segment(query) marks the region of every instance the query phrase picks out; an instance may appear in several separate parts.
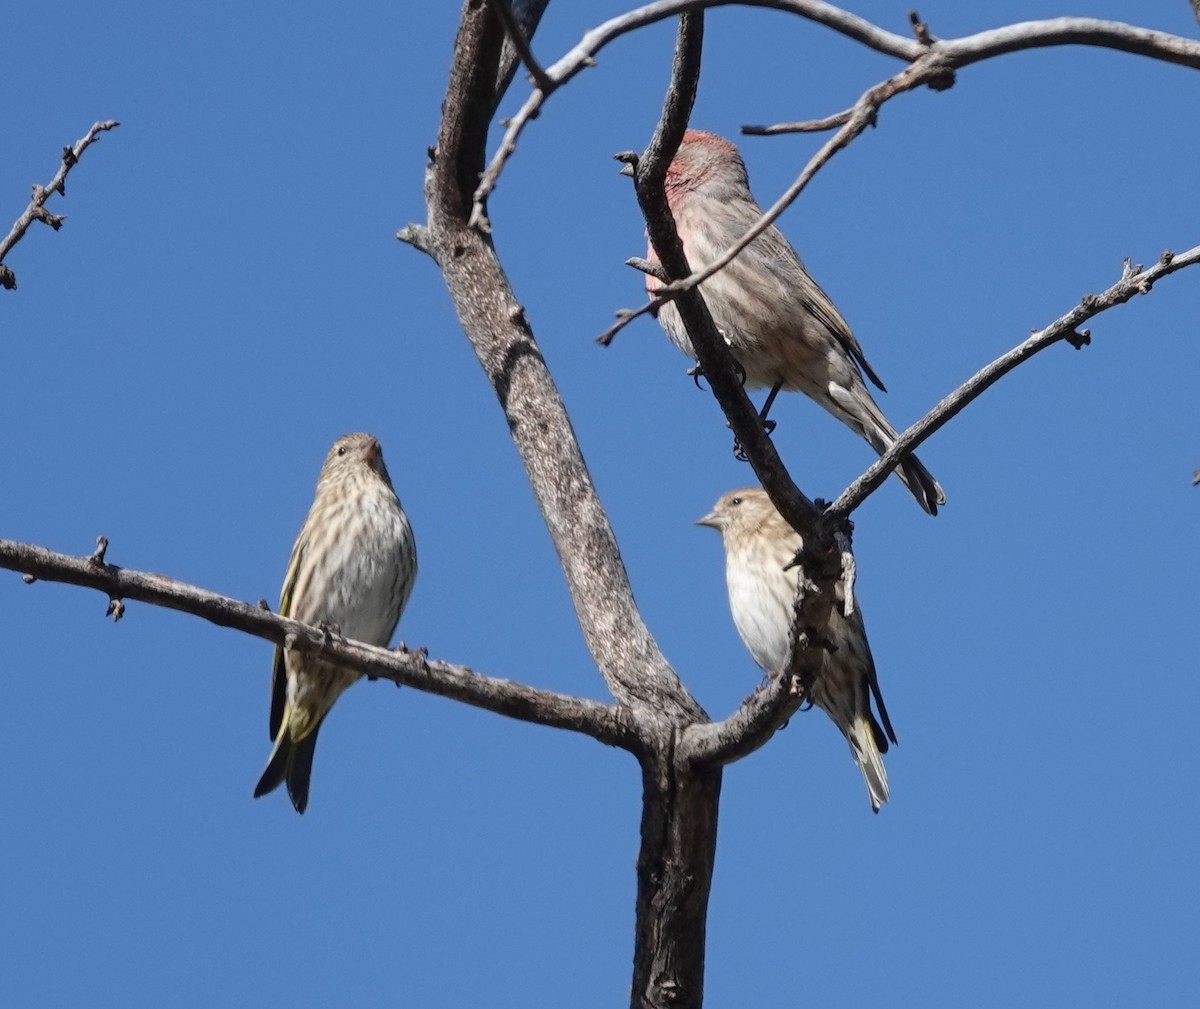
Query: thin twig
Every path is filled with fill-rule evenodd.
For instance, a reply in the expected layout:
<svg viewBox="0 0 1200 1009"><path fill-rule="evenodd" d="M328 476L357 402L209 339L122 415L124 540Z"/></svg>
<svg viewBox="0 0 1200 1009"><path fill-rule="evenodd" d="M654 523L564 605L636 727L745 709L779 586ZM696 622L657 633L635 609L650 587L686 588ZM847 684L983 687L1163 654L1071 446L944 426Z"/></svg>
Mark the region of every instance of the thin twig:
<svg viewBox="0 0 1200 1009"><path fill-rule="evenodd" d="M624 34L676 15L739 2L746 6L773 8L792 12L828 26L879 51L904 59L912 59L919 55L919 48L909 39L884 31L856 16L816 0L660 0L630 12L617 16L586 32L578 44L546 70L546 83L533 91L509 122L495 154L481 177L475 193L471 220L472 226L482 226L486 220L484 204L496 185L507 161L515 151L517 142L526 125L539 115L542 106L551 95L583 70L596 65L595 56L607 45Z"/></svg>
<svg viewBox="0 0 1200 1009"><path fill-rule="evenodd" d="M65 197L65 181L67 176L87 148L99 139L99 134L117 127L119 123L114 120L95 123L84 137L79 140L72 146L63 148L61 165L48 186L34 185L31 201L5 238L0 241L0 288L16 289L16 275L2 263L7 254L23 237L34 220L39 220L56 230L60 228L65 217L49 213L44 206L48 198L56 192Z"/></svg>
<svg viewBox="0 0 1200 1009"><path fill-rule="evenodd" d="M1078 349L1090 342L1090 331L1078 329L1084 322L1109 309L1132 299L1135 295L1147 293L1158 280L1186 267L1200 262L1200 245L1180 254L1164 252L1158 262L1147 269L1126 262L1120 280L1099 295L1087 295L1075 307L1042 330L1033 332L1029 338L979 371L941 401L925 416L902 433L889 450L849 486L826 511L826 516L842 518L847 516L883 483L899 462L1002 377L1024 361L1057 342L1066 340Z"/></svg>
<svg viewBox="0 0 1200 1009"><path fill-rule="evenodd" d="M950 69L938 50L931 50L898 74L872 87L859 98L842 127L814 154L800 174L788 188L746 231L742 236L702 269L659 288L653 297L636 309L626 309L619 313L618 322L605 331L599 339L606 344L623 328L639 316L656 312L668 302L677 298L680 292L693 289L725 267L753 241L770 227L795 200L815 175L836 153L844 148L874 122L879 108L892 97L936 80L943 80Z"/></svg>
<svg viewBox="0 0 1200 1009"><path fill-rule="evenodd" d="M183 612L275 642L318 654L375 678L385 679L524 721L581 732L608 744L634 750L637 745L624 708L531 687L517 682L486 676L460 665L426 659L424 651L401 648L394 651L349 640L266 610L262 605L238 601L162 575L121 568L105 562L103 550L107 543L102 536L96 552L82 557L61 554L30 544L0 539L0 566L40 581L60 582L95 589L109 596L108 614L117 620L124 611L123 599L131 599Z"/></svg>
<svg viewBox="0 0 1200 1009"><path fill-rule="evenodd" d="M515 18L507 0L487 0L490 7L500 18L504 25L507 36L529 74L536 88L543 91L554 86L543 68L533 55L527 40Z"/></svg>
<svg viewBox="0 0 1200 1009"><path fill-rule="evenodd" d="M940 52L954 69L1007 52L1059 45L1088 45L1114 49L1200 69L1200 41L1117 22L1088 18L1060 18L1020 23L953 40L938 40L929 45L884 30L847 11L818 0L660 0L611 19L586 32L579 43L546 70L547 87L538 86L510 120L500 145L481 177L474 196L473 224L486 219L482 205L493 191L521 133L551 95L581 71L596 64L595 56L609 43L629 32L687 11L698 11L732 4L781 10L827 27L874 50L911 63L927 53Z"/></svg>
<svg viewBox="0 0 1200 1009"><path fill-rule="evenodd" d="M771 125L744 125L740 127L741 134L766 136L802 132L823 132L843 126L855 112L852 108L826 117L822 119L798 122L782 123Z"/></svg>

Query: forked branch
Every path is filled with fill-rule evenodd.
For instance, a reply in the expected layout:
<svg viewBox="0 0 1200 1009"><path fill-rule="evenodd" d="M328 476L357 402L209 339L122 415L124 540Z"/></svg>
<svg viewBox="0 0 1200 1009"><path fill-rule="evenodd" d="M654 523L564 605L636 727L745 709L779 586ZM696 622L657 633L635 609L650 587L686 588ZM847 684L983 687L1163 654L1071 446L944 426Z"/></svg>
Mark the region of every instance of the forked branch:
<svg viewBox="0 0 1200 1009"><path fill-rule="evenodd" d="M45 202L56 192L65 197L65 179L86 149L99 139L99 135L118 126L117 120L96 122L84 137L71 146L63 147L61 163L57 172L47 186L34 185L31 201L5 237L0 242L0 287L11 290L17 287L15 274L3 262L9 251L23 238L31 224L36 220L43 222L56 231L60 229L66 215L55 215L45 209Z"/></svg>
<svg viewBox="0 0 1200 1009"><path fill-rule="evenodd" d="M1200 69L1200 41L1113 21L1068 17L1019 23L951 40L938 40L928 43L889 32L853 14L820 0L660 0L610 19L585 33L580 42L545 71L545 81L531 93L517 113L509 121L502 140L475 190L471 225L486 227L485 202L494 188L526 125L537 116L548 98L581 71L596 64L596 55L613 40L645 26L685 12L730 5L770 8L787 12L831 29L878 52L912 63L924 55L936 53L955 69L1008 52L1062 45L1085 45L1108 48Z"/></svg>

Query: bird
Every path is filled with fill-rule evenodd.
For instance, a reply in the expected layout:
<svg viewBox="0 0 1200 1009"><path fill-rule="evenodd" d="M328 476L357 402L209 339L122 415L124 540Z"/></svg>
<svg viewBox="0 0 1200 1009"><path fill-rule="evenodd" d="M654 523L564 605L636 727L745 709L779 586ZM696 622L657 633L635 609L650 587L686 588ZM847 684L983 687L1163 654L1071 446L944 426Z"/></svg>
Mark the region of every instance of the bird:
<svg viewBox="0 0 1200 1009"><path fill-rule="evenodd" d="M280 614L311 625L323 626L343 637L379 646L388 644L411 594L417 572L417 558L412 526L393 488L378 438L368 433L352 433L339 438L330 449L319 473L314 500L293 547L281 590ZM297 813L305 813L308 803L313 756L319 731L335 700L362 674L323 658L278 645L274 652L269 727L274 749L253 793L257 799L286 782L288 795Z"/></svg>
<svg viewBox="0 0 1200 1009"><path fill-rule="evenodd" d="M726 579L731 613L739 635L757 664L768 674L779 674L788 665L794 604L800 572L798 566L789 566L803 544L800 535L789 525L761 488L749 487L728 492L696 523L719 531L726 554ZM845 598L840 583L825 635L834 649L825 652L810 695L813 703L826 713L849 742L851 753L863 777L874 813L890 796L882 755L897 741L880 689L860 610L857 606L849 617L844 614ZM878 720L871 709L872 698L878 711Z"/></svg>
<svg viewBox="0 0 1200 1009"><path fill-rule="evenodd" d="M772 224L727 265L699 286L717 329L721 332L743 374L747 389L770 389L760 415L764 423L779 390L801 391L867 441L881 456L897 440L897 433L878 407L864 382L863 373L882 391L886 390L841 313L813 279L784 235ZM688 129L666 173L665 191L690 268L702 270L734 244L763 213L751 192L746 167L736 145L712 132ZM895 470L920 506L932 516L946 499L941 487L915 455L908 454ZM657 319L673 343L695 361L696 356L677 308L672 300L658 307ZM653 298L664 284L658 277L646 274L646 291ZM647 259L657 265L657 255L651 242Z"/></svg>

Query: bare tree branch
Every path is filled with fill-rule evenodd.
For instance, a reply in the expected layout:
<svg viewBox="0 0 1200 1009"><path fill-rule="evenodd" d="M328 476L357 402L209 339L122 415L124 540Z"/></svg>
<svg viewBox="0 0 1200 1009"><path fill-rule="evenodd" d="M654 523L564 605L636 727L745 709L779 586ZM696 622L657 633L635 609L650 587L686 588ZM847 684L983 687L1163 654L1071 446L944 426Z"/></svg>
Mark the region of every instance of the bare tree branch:
<svg viewBox="0 0 1200 1009"><path fill-rule="evenodd" d="M544 70L533 55L524 30L518 22L507 0L487 0L488 4L503 22L507 36L506 48L511 45L522 63L526 68L535 87L544 90L552 85ZM503 72L503 54L501 60L501 76ZM547 4L541 4L543 10Z"/></svg>
<svg viewBox="0 0 1200 1009"><path fill-rule="evenodd" d="M602 340L610 340L615 333L640 315L657 312L663 305L676 298L681 291L693 289L725 267L753 241L770 227L795 200L815 175L838 151L843 149L869 126L874 124L878 110L890 98L919 86L947 80L947 75L952 76L949 66L937 50L930 50L903 71L870 89L861 96L851 110L830 118L843 121L841 128L814 154L798 177L788 188L754 223L742 236L702 269L662 287L644 304L635 310L622 310L618 322L603 334ZM769 132L783 132L782 127L757 127Z"/></svg>
<svg viewBox="0 0 1200 1009"><path fill-rule="evenodd" d="M854 570L848 515L914 446L1017 363L1058 339L1085 343L1080 323L1200 258L1200 247L1145 270L1128 266L1120 283L1080 306L986 369L932 412L823 513L794 486L746 393L728 347L714 325L696 285L723 263L692 277L666 200L663 177L688 121L698 82L704 11L728 0L662 0L604 23L554 65L543 69L528 46L549 0L464 0L436 148L431 148L425 183L428 222L403 228L397 236L428 254L439 266L465 332L496 394L561 563L585 642L617 704L606 704L484 676L462 666L428 660L423 650L375 648L331 633L163 576L111 566L102 541L90 557L71 557L0 539L0 566L24 572L27 580L64 581L105 592L116 620L127 597L180 610L401 683L526 721L577 731L637 755L644 786L631 1004L638 1009L699 1009L703 994L706 918L715 851L722 766L762 746L805 699L824 654L824 633L840 583L851 612ZM649 235L689 335L715 395L771 499L804 539L787 669L749 697L726 721L713 725L669 665L638 612L619 550L559 394L490 238L486 202L525 125L551 94L584 68L609 41L639 26L681 14L671 81L658 126L643 156L628 156ZM914 40L887 32L838 8L811 0L743 0L743 5L787 10L909 64L901 72L867 91L851 110L799 127L837 130L789 190L727 254L726 262L774 220L822 165L863 131L886 100L914 87L949 87L956 69L1005 51L1071 43L1102 45L1200 68L1200 43L1112 22L1070 18L1016 25L948 42L937 40L913 15ZM486 137L500 99L522 61L536 86L511 123L485 173Z"/></svg>
<svg viewBox="0 0 1200 1009"><path fill-rule="evenodd" d="M786 723L804 701L805 693L798 676L784 672L769 675L764 684L744 700L737 710L722 722L692 725L684 731L679 748L681 758L697 766L729 764L743 758L762 746Z"/></svg>
<svg viewBox="0 0 1200 1009"><path fill-rule="evenodd" d="M632 1005L637 1006L699 1005L702 975L686 971L702 969L704 925L713 854L696 835L683 829L709 820L714 842L720 767L762 745L801 702L804 694L793 685L813 683L823 657L821 632L830 618L835 579L841 571L837 542L813 504L793 484L745 391L727 344L717 331L699 290L681 292L677 305L706 378L765 488L780 510L804 536L802 590L797 592L790 668L776 680L776 689L749 698L733 716L718 727L696 723L686 727L675 748L672 768L657 770L653 786L686 797L692 802L685 815L664 820L647 768L642 855L639 859L638 925ZM698 80L702 29L698 15L681 18L671 82L657 129L643 159L627 155L648 234L666 276L682 276L690 269L665 195L665 171L682 138ZM680 866L671 875L645 876L641 870L647 852L657 850L655 845L667 845ZM686 846L649 832L673 824ZM701 946L680 928L689 924L700 932ZM675 970L663 976L664 966L672 964Z"/></svg>
<svg viewBox="0 0 1200 1009"><path fill-rule="evenodd" d="M526 43L531 40L549 3L549 0L507 0L508 8L512 15L513 23ZM522 59L510 30L502 48L497 75L492 113L493 116L500 101L506 92Z"/></svg>
<svg viewBox="0 0 1200 1009"><path fill-rule="evenodd" d="M817 0L660 0L609 20L588 31L574 48L545 70L549 87L537 87L510 121L498 149L479 182L472 217L474 224L486 220L483 207L525 127L551 95L585 68L595 65L597 53L616 38L649 24L683 13L733 4L776 9L822 24L881 53L913 63L925 54L939 53L953 69L1012 51L1062 45L1086 45L1109 48L1200 69L1200 42L1113 21L1085 18L1061 18L1020 23L952 40L937 40L929 44L890 33L846 11Z"/></svg>
<svg viewBox="0 0 1200 1009"><path fill-rule="evenodd" d="M5 238L0 241L0 288L15 289L17 285L14 273L3 262L7 254L23 237L34 220L41 221L57 231L65 220L65 216L54 215L44 209L48 198L56 192L65 197L65 181L67 176L87 148L99 139L99 134L117 127L119 123L113 120L94 123L87 134L72 146L63 148L61 165L48 186L34 185L31 201Z"/></svg>
<svg viewBox="0 0 1200 1009"><path fill-rule="evenodd" d="M438 141L426 179L428 250L441 268L459 319L498 397L563 568L585 641L611 692L620 704L646 708L649 716L684 724L707 717L662 655L638 611L616 541L585 464L563 403L488 236L469 225L474 190L481 170L497 60L504 37L503 27L488 11L469 2L464 5Z"/></svg>
<svg viewBox="0 0 1200 1009"><path fill-rule="evenodd" d="M1077 306L1040 331L1034 331L1029 338L979 371L943 400L919 421L903 432L890 449L849 486L827 510L826 516L845 518L883 483L904 455L911 452L996 382L1024 361L1057 342L1066 341L1079 349L1090 342L1090 331L1078 329L1082 324L1104 311L1131 300L1135 295L1148 293L1157 281L1175 272L1200 261L1200 245L1180 254L1164 252L1157 263L1147 269L1126 260L1121 278L1099 295L1086 295Z"/></svg>
<svg viewBox="0 0 1200 1009"><path fill-rule="evenodd" d="M125 607L115 605L127 598L199 616L219 626L228 627L305 652L315 652L373 678L385 679L523 721L584 733L607 744L636 751L640 747L625 710L617 706L534 688L510 680L488 677L463 666L427 659L424 651L400 647L394 651L349 640L269 611L264 602L256 605L240 601L158 574L121 568L104 561L107 542L102 536L97 551L86 557L64 555L30 544L0 539L0 567L23 573L27 581L55 581L94 589L110 596L109 614L118 620Z"/></svg>
<svg viewBox="0 0 1200 1009"><path fill-rule="evenodd" d="M634 960L630 1003L636 1009L647 1007L701 1006L703 998L705 942L708 902L714 865L721 776L719 766L701 769L681 768L675 756L675 731L660 742L659 759L643 762L643 806L638 864ZM655 207L648 212L660 212L660 222L674 234L674 226L665 204L665 173L683 137L698 87L704 34L703 13L681 15L677 31L671 76L658 123L643 157L631 164L640 204L643 192L654 194Z"/></svg>
<svg viewBox="0 0 1200 1009"><path fill-rule="evenodd" d="M766 136L799 132L822 132L845 125L854 113L854 107L818 120L783 123L771 125L743 125L740 131L746 135L755 135Z"/></svg>
<svg viewBox="0 0 1200 1009"><path fill-rule="evenodd" d="M815 506L794 484L743 387L742 379L727 344L717 330L702 298L694 288L680 293L677 304L704 376L759 479L778 509L809 542L820 540L815 529L819 514ZM666 197L664 185L666 167L681 141L692 102L685 89L690 89L693 96L699 65L697 36L695 60L677 55L671 88L665 101L663 115L643 161L631 155L622 157L629 161L634 175L636 195L646 223L649 237L666 277L686 276L691 272Z"/></svg>

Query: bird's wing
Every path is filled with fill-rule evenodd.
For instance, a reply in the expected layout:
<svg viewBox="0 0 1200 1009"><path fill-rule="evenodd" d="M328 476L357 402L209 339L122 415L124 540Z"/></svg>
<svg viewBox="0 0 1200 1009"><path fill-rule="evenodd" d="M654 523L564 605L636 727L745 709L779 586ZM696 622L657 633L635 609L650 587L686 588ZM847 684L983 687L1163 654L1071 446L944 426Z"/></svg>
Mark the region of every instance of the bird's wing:
<svg viewBox="0 0 1200 1009"><path fill-rule="evenodd" d="M838 342L860 367L870 381L883 392L887 391L885 386L866 360L863 350L847 323L835 306L822 289L813 281L814 292L812 297L804 299L805 306L810 312Z"/></svg>
<svg viewBox="0 0 1200 1009"><path fill-rule="evenodd" d="M275 647L272 676L272 692L269 722L270 738L274 741L282 727L287 698L287 676L283 646L280 644ZM281 616L291 616L293 590L296 583L299 567L305 552L307 536L300 535L294 545L285 576L281 597L279 612Z"/></svg>
<svg viewBox="0 0 1200 1009"><path fill-rule="evenodd" d="M857 606L850 620L856 625L865 649L867 662L866 677L868 687L871 695L874 699L879 718L888 740L894 743L898 742L883 699L878 680L876 669L867 639L861 612ZM839 585L838 593L839 599L845 599ZM887 746L880 746L880 750L885 750Z"/></svg>
<svg viewBox="0 0 1200 1009"><path fill-rule="evenodd" d="M848 324L827 294L813 278L792 246L777 228L771 227L760 238L769 254L769 262L803 306L855 361L872 383L885 393L887 389L867 361L861 347ZM797 267L808 283L800 283L800 278L795 272Z"/></svg>

